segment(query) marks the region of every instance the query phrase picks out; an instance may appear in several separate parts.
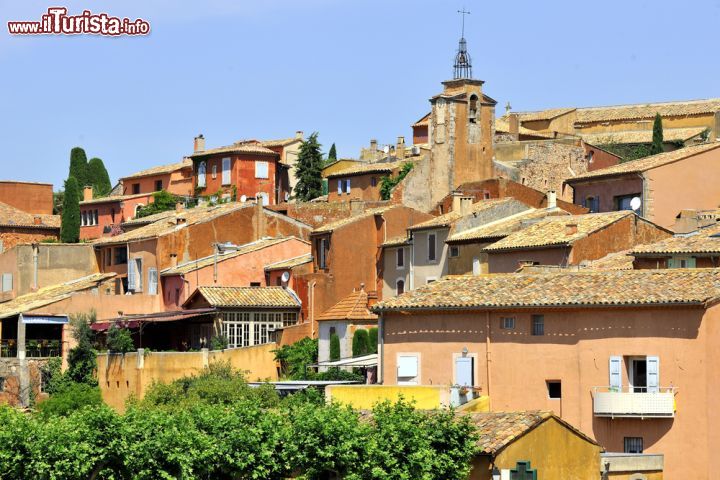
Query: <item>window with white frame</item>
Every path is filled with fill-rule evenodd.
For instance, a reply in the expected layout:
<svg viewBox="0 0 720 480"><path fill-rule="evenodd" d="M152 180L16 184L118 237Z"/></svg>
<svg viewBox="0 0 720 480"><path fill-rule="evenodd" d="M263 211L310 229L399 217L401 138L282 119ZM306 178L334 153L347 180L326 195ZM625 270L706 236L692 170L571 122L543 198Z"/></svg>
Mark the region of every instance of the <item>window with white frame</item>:
<svg viewBox="0 0 720 480"><path fill-rule="evenodd" d="M515 327L515 317L501 317L500 320L500 328L503 329L509 330L510 329L514 329Z"/></svg>
<svg viewBox="0 0 720 480"><path fill-rule="evenodd" d="M635 454L642 454L644 449L643 448L643 437L624 437L624 453Z"/></svg>
<svg viewBox="0 0 720 480"><path fill-rule="evenodd" d="M428 261L436 261L437 257L437 253L436 250L437 246L436 235L435 233L429 233L427 237L428 243L427 249L428 253Z"/></svg>
<svg viewBox="0 0 720 480"><path fill-rule="evenodd" d="M228 311L221 314L223 335L228 339L228 346L232 348L245 347L270 343L275 340L273 338L273 333L276 329L297 324L297 312L232 312Z"/></svg>
<svg viewBox="0 0 720 480"><path fill-rule="evenodd" d="M455 245L451 245L449 249L449 256L452 257L458 257L459 255L459 246Z"/></svg>
<svg viewBox="0 0 720 480"><path fill-rule="evenodd" d="M132 291L142 291L143 266L141 258L133 258L128 264L128 289Z"/></svg>
<svg viewBox="0 0 720 480"><path fill-rule="evenodd" d="M216 179L217 177L217 164L213 163L212 167L211 168L211 175L212 179Z"/></svg>
<svg viewBox="0 0 720 480"><path fill-rule="evenodd" d="M255 178L264 179L269 178L269 165L267 161L255 161Z"/></svg>
<svg viewBox="0 0 720 480"><path fill-rule="evenodd" d="M148 268L148 295L156 295L158 292L158 272L156 268Z"/></svg>
<svg viewBox="0 0 720 480"><path fill-rule="evenodd" d="M397 385L417 385L419 382L419 359L417 354L398 354L397 359Z"/></svg>
<svg viewBox="0 0 720 480"><path fill-rule="evenodd" d="M3 293L12 291L13 287L13 274L11 273L3 273L2 276L2 291Z"/></svg>
<svg viewBox="0 0 720 480"><path fill-rule="evenodd" d="M200 188L204 188L206 185L206 161L201 161L198 167L197 176L197 186Z"/></svg>
<svg viewBox="0 0 720 480"><path fill-rule="evenodd" d="M231 158L227 157L222 159L222 185L229 185L231 182ZM265 177L258 177L261 178L267 178L267 172ZM266 164L266 171L267 169L267 161Z"/></svg>
<svg viewBox="0 0 720 480"><path fill-rule="evenodd" d="M398 248L396 251L396 267L399 269L404 269L405 265L405 249L403 248Z"/></svg>

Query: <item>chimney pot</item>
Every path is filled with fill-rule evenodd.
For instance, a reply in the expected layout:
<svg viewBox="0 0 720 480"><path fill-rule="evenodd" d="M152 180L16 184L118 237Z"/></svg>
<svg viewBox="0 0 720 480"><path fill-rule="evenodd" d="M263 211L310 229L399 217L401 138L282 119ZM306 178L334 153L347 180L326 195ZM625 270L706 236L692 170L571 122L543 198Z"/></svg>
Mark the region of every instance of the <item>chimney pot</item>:
<svg viewBox="0 0 720 480"><path fill-rule="evenodd" d="M473 197L469 197L465 196L467 197L461 197L460 200L460 212L462 216L466 215L470 213L474 198Z"/></svg>
<svg viewBox="0 0 720 480"><path fill-rule="evenodd" d="M93 187L91 186L85 186L83 190L83 201L88 201L93 199Z"/></svg>
<svg viewBox="0 0 720 480"><path fill-rule="evenodd" d="M461 209L461 199L463 196L462 192L458 191L453 191L452 193L451 191L452 199L452 208L451 206L452 211L459 212Z"/></svg>
<svg viewBox="0 0 720 480"><path fill-rule="evenodd" d="M546 209L553 209L557 208L557 195L555 190L549 190L546 195L547 201Z"/></svg>
<svg viewBox="0 0 720 480"><path fill-rule="evenodd" d="M299 139L303 139L304 135L304 132L302 130L298 130L297 132L296 130L296 138Z"/></svg>
<svg viewBox="0 0 720 480"><path fill-rule="evenodd" d="M205 149L205 139L203 135L204 134L199 134L198 136L194 138L194 152L198 152L206 150Z"/></svg>
<svg viewBox="0 0 720 480"><path fill-rule="evenodd" d="M404 136L398 136L395 152L395 156L400 159L404 159L405 157L405 143Z"/></svg>
<svg viewBox="0 0 720 480"><path fill-rule="evenodd" d="M577 233L578 229L578 225L575 223L567 223L565 229L566 235L572 235Z"/></svg>
<svg viewBox="0 0 720 480"><path fill-rule="evenodd" d="M36 215L33 219L34 225L38 225L42 224L42 220L40 216Z"/></svg>
<svg viewBox="0 0 720 480"><path fill-rule="evenodd" d="M515 140L519 139L519 125L520 127L519 117L517 113L510 113L508 117L509 129L510 134Z"/></svg>

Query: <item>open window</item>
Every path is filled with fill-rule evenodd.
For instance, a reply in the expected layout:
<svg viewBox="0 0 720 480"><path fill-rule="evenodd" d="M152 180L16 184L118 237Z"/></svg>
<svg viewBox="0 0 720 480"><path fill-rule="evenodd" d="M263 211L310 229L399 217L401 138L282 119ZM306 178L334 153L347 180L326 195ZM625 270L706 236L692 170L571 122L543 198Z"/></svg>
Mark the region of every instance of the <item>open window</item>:
<svg viewBox="0 0 720 480"><path fill-rule="evenodd" d="M476 123L477 119L478 108L477 104L478 104L478 96L474 94L469 97L468 114L468 119L469 123Z"/></svg>

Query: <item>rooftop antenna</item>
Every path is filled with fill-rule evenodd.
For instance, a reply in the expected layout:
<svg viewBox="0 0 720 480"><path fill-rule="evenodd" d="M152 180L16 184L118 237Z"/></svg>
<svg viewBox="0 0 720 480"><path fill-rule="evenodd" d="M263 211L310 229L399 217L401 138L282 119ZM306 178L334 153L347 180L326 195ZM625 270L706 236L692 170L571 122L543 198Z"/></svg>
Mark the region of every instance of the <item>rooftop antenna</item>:
<svg viewBox="0 0 720 480"><path fill-rule="evenodd" d="M464 27L465 15L468 15L472 12L466 11L463 6L463 9L456 12L462 15L462 27L458 50L456 55L454 67L454 79L472 78L472 68L470 55L467 51L467 45L464 36Z"/></svg>

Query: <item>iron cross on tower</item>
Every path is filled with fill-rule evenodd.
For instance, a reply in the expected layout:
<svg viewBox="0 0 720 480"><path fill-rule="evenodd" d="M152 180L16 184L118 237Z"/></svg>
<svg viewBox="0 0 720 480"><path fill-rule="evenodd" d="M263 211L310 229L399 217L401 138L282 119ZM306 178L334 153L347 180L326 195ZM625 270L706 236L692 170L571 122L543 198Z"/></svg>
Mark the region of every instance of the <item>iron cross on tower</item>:
<svg viewBox="0 0 720 480"><path fill-rule="evenodd" d="M472 13L469 11L465 11L463 6L462 10L459 10L456 12L462 15L462 31L461 38L464 38L464 23L465 15L468 15Z"/></svg>
<svg viewBox="0 0 720 480"><path fill-rule="evenodd" d="M462 15L462 31L458 49L455 59L453 79L467 79L472 78L472 70L471 59L467 49L467 45L464 36L464 27L465 15L469 15L471 13L465 10L463 6L463 9L456 12Z"/></svg>

